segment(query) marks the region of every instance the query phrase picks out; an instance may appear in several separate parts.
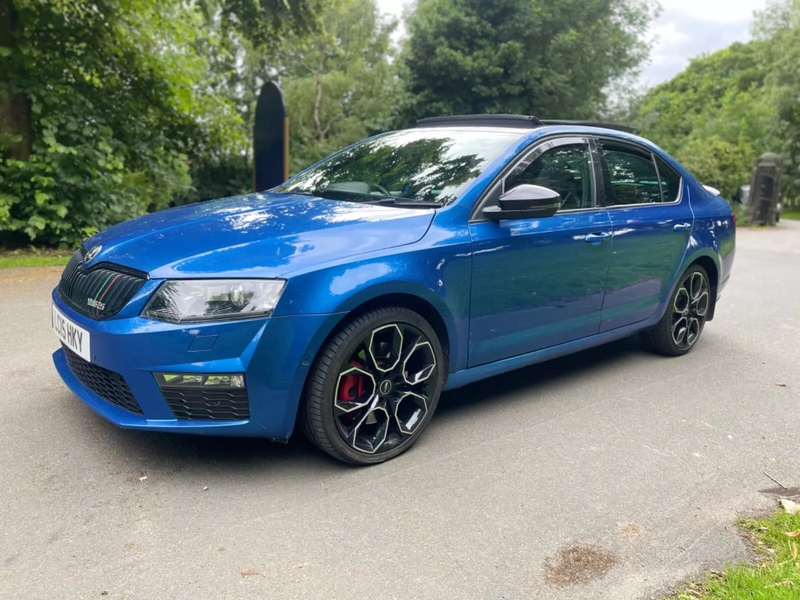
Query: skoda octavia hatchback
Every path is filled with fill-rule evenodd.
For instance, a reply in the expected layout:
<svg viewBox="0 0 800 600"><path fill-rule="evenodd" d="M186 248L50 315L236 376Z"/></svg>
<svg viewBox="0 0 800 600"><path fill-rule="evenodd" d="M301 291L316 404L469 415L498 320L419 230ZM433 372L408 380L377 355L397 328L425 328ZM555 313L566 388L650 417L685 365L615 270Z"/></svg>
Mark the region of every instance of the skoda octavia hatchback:
<svg viewBox="0 0 800 600"><path fill-rule="evenodd" d="M423 120L416 128L376 136L336 153L273 190L167 210L120 224L89 238L73 256L52 296L52 325L63 346L53 356L62 380L90 407L121 428L286 440L298 426L320 449L348 463L369 464L391 459L411 447L430 423L442 391L640 332L652 350L671 357L686 354L697 344L730 275L735 246L735 222L729 203L706 189L676 161L649 142L624 131L578 124L548 124L534 118L498 115Z"/></svg>

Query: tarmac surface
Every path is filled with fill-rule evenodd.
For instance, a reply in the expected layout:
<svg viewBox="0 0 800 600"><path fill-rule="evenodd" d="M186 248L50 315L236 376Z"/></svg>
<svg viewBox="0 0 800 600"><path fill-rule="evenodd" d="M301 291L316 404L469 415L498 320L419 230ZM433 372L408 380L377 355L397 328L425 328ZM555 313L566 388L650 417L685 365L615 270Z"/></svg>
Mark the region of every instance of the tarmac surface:
<svg viewBox="0 0 800 600"><path fill-rule="evenodd" d="M689 356L673 360L650 355L632 338L447 393L428 432L410 452L384 465L365 469L346 467L323 456L297 434L287 447L258 440L209 439L119 430L88 409L60 382L49 355L59 346L50 326L50 294L61 268L0 270L0 371L4 385L0 401L0 598L60 599L85 598L455 599L657 599L683 580L749 555L733 523L737 517L776 506L771 487L800 487L800 222L787 222L772 230L740 230L733 277L701 341Z"/></svg>

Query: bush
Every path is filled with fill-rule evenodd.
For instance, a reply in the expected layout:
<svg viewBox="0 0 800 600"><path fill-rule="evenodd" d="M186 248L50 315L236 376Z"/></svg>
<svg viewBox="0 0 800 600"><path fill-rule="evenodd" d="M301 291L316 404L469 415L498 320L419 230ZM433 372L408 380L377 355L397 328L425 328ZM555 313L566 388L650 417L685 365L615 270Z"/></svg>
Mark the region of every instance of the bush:
<svg viewBox="0 0 800 600"><path fill-rule="evenodd" d="M15 0L0 0L16 9L10 47L0 45L0 98L25 97L17 119L30 121L30 141L11 135L0 136L0 243L19 242L22 235L38 244L72 246L96 231L123 220L169 205L176 196L186 196L193 189L189 161L200 161L209 148L219 155L243 145L240 120L230 102L213 94L208 61L195 50L202 35L202 18L192 5L173 0L154 3L144 0ZM29 145L20 151L21 142Z"/></svg>

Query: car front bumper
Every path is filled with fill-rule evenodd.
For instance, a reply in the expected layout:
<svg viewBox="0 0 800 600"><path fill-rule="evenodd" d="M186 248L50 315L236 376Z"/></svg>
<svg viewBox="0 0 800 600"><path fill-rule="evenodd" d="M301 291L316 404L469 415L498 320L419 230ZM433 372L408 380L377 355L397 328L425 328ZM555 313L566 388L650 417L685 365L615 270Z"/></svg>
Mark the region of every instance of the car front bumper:
<svg viewBox="0 0 800 600"><path fill-rule="evenodd" d="M141 409L142 415L121 408L89 389L70 368L64 348L57 350L53 356L55 367L66 385L92 409L113 423L124 428L223 436L262 437L283 441L291 435L304 382L317 350L337 319L337 315L313 315L208 323L168 324L121 313L117 317L98 321L77 313L61 300L55 289L51 299L63 314L91 334L91 363L121 376ZM181 420L174 415L161 390L153 373L191 374L244 374L249 406L249 419L235 421Z"/></svg>

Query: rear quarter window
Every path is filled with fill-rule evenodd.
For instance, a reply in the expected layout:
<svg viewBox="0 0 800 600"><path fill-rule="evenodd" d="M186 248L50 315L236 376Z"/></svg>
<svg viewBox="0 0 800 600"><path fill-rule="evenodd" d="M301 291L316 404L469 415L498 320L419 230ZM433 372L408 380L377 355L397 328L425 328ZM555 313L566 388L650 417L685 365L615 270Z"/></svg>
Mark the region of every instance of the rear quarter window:
<svg viewBox="0 0 800 600"><path fill-rule="evenodd" d="M681 181L682 179L680 175L662 159L657 156L655 158L659 176L661 183L661 189L663 198L663 202L673 202L677 201L680 195Z"/></svg>

